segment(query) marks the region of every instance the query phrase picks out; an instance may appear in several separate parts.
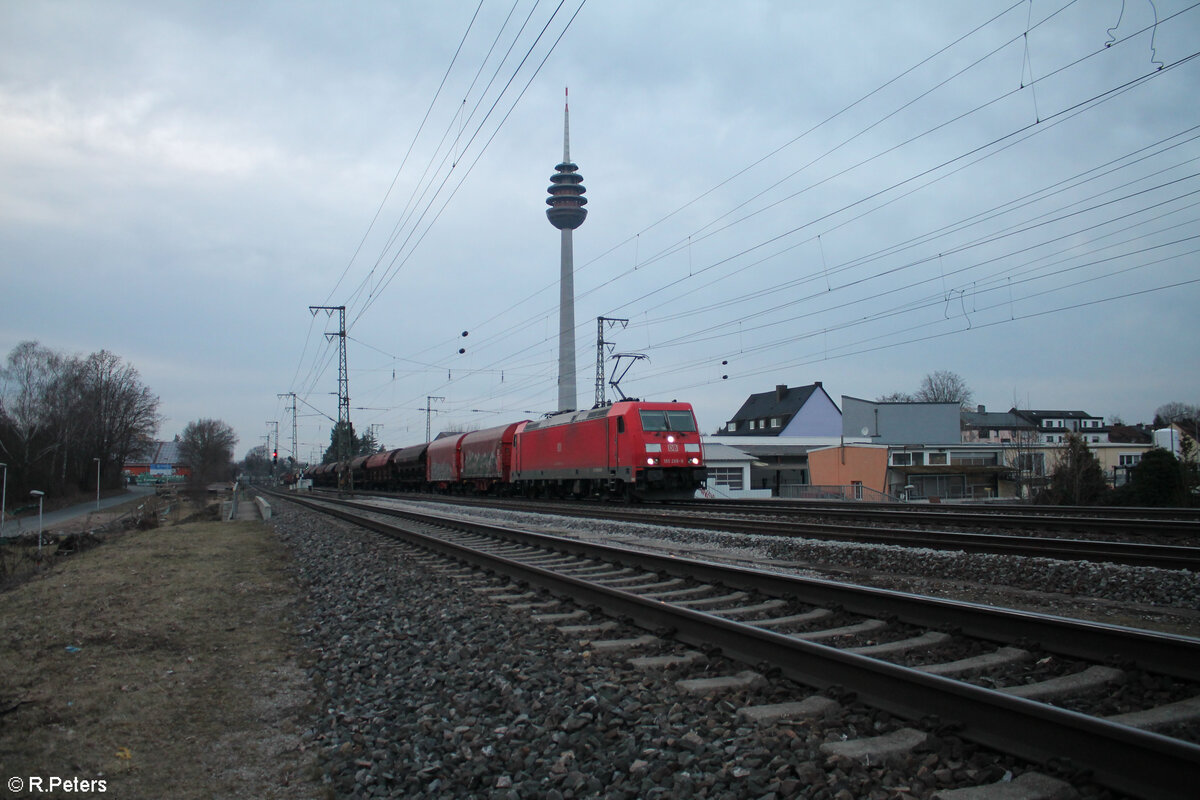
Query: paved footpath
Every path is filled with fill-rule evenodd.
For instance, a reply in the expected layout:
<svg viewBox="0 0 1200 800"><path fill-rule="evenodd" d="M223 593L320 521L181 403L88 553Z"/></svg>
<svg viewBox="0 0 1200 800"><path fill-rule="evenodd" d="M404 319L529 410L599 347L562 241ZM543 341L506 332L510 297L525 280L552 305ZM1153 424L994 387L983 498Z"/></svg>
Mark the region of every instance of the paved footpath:
<svg viewBox="0 0 1200 800"><path fill-rule="evenodd" d="M42 529L48 531L68 521L98 511L95 499L87 502L61 509L45 512L42 516ZM38 530L38 513L25 512L20 518L10 518L0 522L0 536L14 536ZM154 496L155 486L133 486L126 493L101 498L99 505L101 510L126 503L142 497ZM18 498L21 502L14 505L12 496L8 496L6 506L8 512L18 505L29 505L27 497Z"/></svg>
<svg viewBox="0 0 1200 800"><path fill-rule="evenodd" d="M262 518L258 505L255 501L255 494L251 491L242 490L240 493L235 516L231 517L230 520L261 520Z"/></svg>

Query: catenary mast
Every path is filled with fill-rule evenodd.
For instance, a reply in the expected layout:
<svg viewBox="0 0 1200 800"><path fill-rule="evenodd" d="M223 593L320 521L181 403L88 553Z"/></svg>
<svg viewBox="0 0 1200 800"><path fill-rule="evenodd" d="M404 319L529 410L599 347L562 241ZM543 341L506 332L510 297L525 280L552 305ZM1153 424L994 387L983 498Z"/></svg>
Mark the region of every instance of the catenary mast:
<svg viewBox="0 0 1200 800"><path fill-rule="evenodd" d="M585 191L577 165L571 162L569 150L569 105L564 103L564 149L563 162L557 165L555 173L550 179L547 216L551 224L560 231L561 241L559 364L558 387L558 406L560 411L577 409L575 354L575 337L573 275L573 231L582 224L587 215Z"/></svg>

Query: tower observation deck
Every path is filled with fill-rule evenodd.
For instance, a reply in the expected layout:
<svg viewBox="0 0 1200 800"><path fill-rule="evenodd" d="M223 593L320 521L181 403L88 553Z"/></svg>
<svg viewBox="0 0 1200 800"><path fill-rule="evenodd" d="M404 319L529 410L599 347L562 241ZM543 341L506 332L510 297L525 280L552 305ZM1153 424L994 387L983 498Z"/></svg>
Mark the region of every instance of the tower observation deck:
<svg viewBox="0 0 1200 800"><path fill-rule="evenodd" d="M575 374L575 357L573 275L573 231L583 223L587 215L585 191L577 165L571 162L569 148L569 105L564 103L564 148L563 161L557 165L550 181L547 216L551 224L561 232L560 306L558 405L560 411L573 410L578 407Z"/></svg>

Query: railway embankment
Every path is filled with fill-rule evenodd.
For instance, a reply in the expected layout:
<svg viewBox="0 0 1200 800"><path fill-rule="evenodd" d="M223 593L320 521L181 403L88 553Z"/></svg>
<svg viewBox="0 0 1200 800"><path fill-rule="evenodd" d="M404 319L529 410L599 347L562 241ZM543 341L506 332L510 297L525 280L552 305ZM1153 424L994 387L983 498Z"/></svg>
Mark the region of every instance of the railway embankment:
<svg viewBox="0 0 1200 800"><path fill-rule="evenodd" d="M125 532L92 549L52 558L52 564L0 595L0 761L7 797L74 797L87 790L96 796L154 798L258 797L285 800L326 797L312 750L301 747L302 727L314 695L301 665L296 589L287 552L270 529L259 523L196 522L176 526Z"/></svg>
<svg viewBox="0 0 1200 800"><path fill-rule="evenodd" d="M967 740L939 719L901 720L836 687L815 691L708 651L680 658L679 645L665 635L646 643L646 632L566 604L571 620L553 621L556 605L545 594L464 568L448 567L438 556L281 502L271 523L200 523L129 534L65 562L3 596L0 641L11 642L11 665L0 677L0 748L7 777L102 779L114 797L153 797L692 797L937 798L964 787L1038 785L1079 797L1113 796L1067 765L1035 766ZM743 685L720 689L707 679L748 675ZM789 709L761 723L749 709ZM688 536L687 545L709 551L720 543ZM613 642L641 639L629 652ZM892 750L856 751L887 743Z"/></svg>

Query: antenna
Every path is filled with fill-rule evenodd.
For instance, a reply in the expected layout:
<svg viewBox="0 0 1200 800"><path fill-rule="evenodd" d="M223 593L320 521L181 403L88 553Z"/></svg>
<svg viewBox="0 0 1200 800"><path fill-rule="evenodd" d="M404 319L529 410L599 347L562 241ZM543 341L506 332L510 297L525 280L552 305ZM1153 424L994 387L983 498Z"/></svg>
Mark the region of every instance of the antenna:
<svg viewBox="0 0 1200 800"><path fill-rule="evenodd" d="M569 106L564 101L564 115L563 162L557 165L548 191L546 215L551 224L560 231L560 270L558 411L574 410L576 406L574 287L573 283L573 231L582 224L587 215L585 191L577 165L570 161L569 144Z"/></svg>

